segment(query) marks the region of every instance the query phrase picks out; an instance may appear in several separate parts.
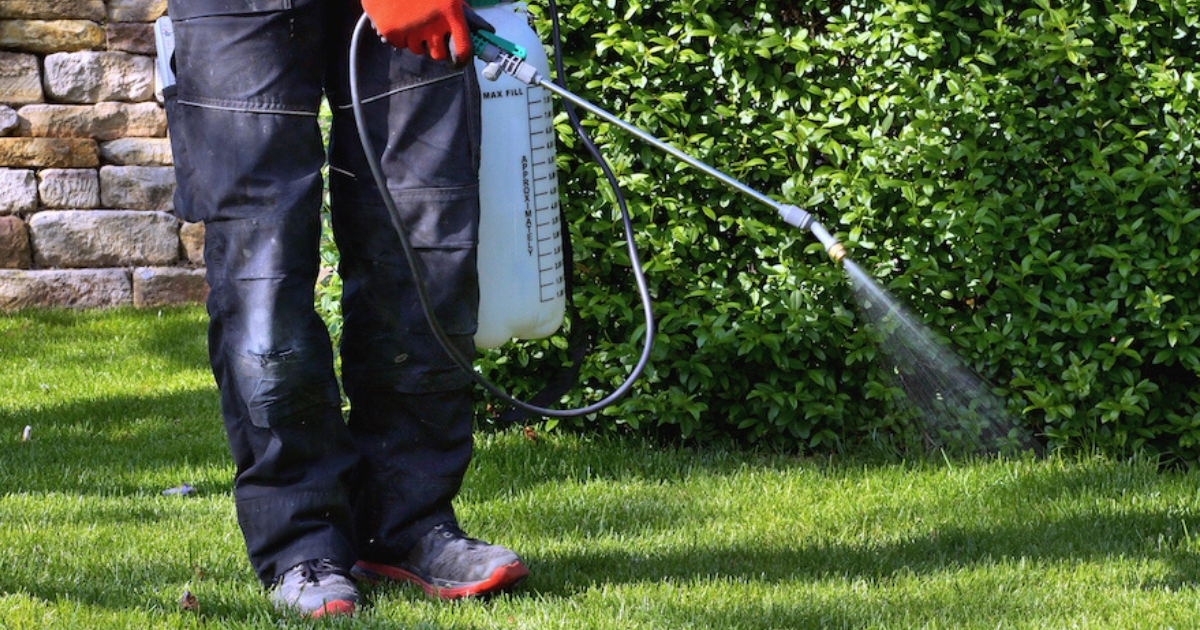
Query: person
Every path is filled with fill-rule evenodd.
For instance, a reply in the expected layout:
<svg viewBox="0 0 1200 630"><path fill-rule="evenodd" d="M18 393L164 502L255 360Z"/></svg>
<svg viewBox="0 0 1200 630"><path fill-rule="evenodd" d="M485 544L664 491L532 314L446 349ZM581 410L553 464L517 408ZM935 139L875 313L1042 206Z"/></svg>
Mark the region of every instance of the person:
<svg viewBox="0 0 1200 630"><path fill-rule="evenodd" d="M176 211L183 220L205 223L210 359L235 468L234 494L237 516L251 564L277 606L313 617L353 613L360 602L357 579L411 581L442 598L470 597L509 589L529 573L514 551L467 537L458 526L452 504L472 456L472 410L468 379L433 337L413 291L413 279L355 133L348 86L349 40L364 9L382 38L366 36L358 63L366 123L379 159L420 259L435 312L459 349L470 357L479 304L475 263L479 207L480 94L474 71L464 70L471 53L461 0L345 0L168 0L168 11L174 30L176 84L164 93L177 178ZM330 206L343 286L342 384L351 403L348 421L343 418L329 333L314 309L326 155L317 119L323 94L333 110L329 156Z"/></svg>

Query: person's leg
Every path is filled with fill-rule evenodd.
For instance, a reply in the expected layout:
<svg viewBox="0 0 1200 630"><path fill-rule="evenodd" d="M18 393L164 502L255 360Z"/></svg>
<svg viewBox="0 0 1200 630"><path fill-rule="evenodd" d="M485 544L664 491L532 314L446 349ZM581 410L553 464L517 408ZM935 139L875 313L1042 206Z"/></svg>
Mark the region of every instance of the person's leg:
<svg viewBox="0 0 1200 630"><path fill-rule="evenodd" d="M206 222L205 260L210 291L210 359L221 394L223 416L236 466L235 495L238 518L255 572L266 585L307 560L328 559L345 571L357 559L348 489L358 455L342 418L328 334L312 303L317 270L324 155L317 119L326 63L324 2L316 0L257 0L251 3L222 0L171 0L169 10L175 27L178 90L168 112L179 184L178 211L186 220Z"/></svg>
<svg viewBox="0 0 1200 630"><path fill-rule="evenodd" d="M415 294L412 276L393 226L363 156L349 104L345 61L337 61L331 71L330 94L334 115L331 155L331 195L343 286L343 381L351 402L350 427L364 460L364 481L358 488L356 514L362 558L394 560L404 555L433 525L455 519L451 503L460 486L472 453L471 402L467 378L432 336ZM396 50L368 32L360 48L360 86L368 124L392 194L405 218L410 238L424 266L425 282L442 326L467 356L472 356L478 301L475 256L478 215L478 95L473 75L427 58ZM348 33L351 23L345 22L341 32Z"/></svg>
<svg viewBox="0 0 1200 630"><path fill-rule="evenodd" d="M331 155L331 191L344 294L343 381L351 402L350 428L364 459L355 512L362 558L358 564L372 575L419 582L432 594L450 598L478 594L511 586L528 572L510 550L464 537L456 524L452 503L471 459L472 425L469 377L458 368L433 336L417 298L412 275L357 138L345 79L335 77L348 63L337 63L331 91L335 114ZM462 70L383 45L370 35L362 46L360 89L375 149L414 246L421 261L426 287L441 325L464 355L473 357L478 305L478 282L475 264L478 226L479 94L472 66Z"/></svg>

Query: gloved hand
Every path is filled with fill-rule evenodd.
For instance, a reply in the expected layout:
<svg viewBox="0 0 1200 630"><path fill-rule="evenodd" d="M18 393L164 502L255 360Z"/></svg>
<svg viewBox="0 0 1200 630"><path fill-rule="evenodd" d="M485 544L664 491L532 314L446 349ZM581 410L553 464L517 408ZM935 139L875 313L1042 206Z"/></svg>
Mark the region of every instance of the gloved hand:
<svg viewBox="0 0 1200 630"><path fill-rule="evenodd" d="M465 18L462 0L362 0L363 9L371 19L377 32L388 42L398 48L407 48L416 54L427 54L435 60L447 60L449 55L448 39L454 38L454 60L463 65L470 59L471 51L470 32Z"/></svg>

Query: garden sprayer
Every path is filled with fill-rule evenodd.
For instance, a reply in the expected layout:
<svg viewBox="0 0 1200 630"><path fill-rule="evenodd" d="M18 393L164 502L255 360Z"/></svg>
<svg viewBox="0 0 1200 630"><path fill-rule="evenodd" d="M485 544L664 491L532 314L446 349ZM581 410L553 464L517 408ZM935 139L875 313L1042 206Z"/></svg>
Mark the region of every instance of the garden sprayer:
<svg viewBox="0 0 1200 630"><path fill-rule="evenodd" d="M649 294L634 243L632 225L614 176L582 129L571 105L576 105L600 117L645 142L776 211L790 225L811 231L837 263L845 256L845 249L811 213L793 205L781 203L624 121L546 78L550 68L526 19L512 20L513 13L524 16L523 8L513 3L484 1L478 11L466 10L481 83L505 80L514 87L481 90L485 96L518 98L518 114L489 116L487 98L483 102L483 161L481 165L480 274L480 329L490 333L476 339L478 347L492 347L513 338L541 338L555 332L564 313L558 302L564 295L562 273L555 259L566 252L560 241L566 227L558 218L559 204L554 162L552 114L547 93L563 99L573 126L607 175L621 206L632 270L641 300L645 322L645 337L640 359L625 381L603 400L577 409L552 409L513 398L476 372L471 361L456 348L435 317L426 289L419 259L410 243L399 211L390 196L382 170L367 132L357 81L356 63L361 35L370 27L366 14L357 23L351 45L351 98L361 143L413 274L418 296L431 330L454 362L487 391L525 412L552 417L576 417L597 412L624 396L648 364L654 337L654 326ZM512 207L508 221L491 216L488 205ZM559 51L557 8L549 1L554 28L556 59ZM515 165L514 176L492 175L488 169L503 169L505 164ZM506 268L528 264L529 271L504 274ZM531 37L532 44L527 49L512 40ZM508 156L498 154L504 148L516 152ZM499 148L489 151L489 136ZM537 232L543 226L551 226L546 234ZM547 245L549 256L537 249ZM507 196L514 198L511 204L502 200Z"/></svg>

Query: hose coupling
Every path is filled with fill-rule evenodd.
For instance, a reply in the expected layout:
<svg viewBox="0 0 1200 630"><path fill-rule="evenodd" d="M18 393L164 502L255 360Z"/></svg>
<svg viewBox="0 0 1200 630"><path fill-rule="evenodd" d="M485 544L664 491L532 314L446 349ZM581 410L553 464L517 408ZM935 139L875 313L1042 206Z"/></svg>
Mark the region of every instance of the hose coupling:
<svg viewBox="0 0 1200 630"><path fill-rule="evenodd" d="M801 229L809 229L814 221L813 216L808 212L796 206L784 204L778 207L778 212L785 222Z"/></svg>

